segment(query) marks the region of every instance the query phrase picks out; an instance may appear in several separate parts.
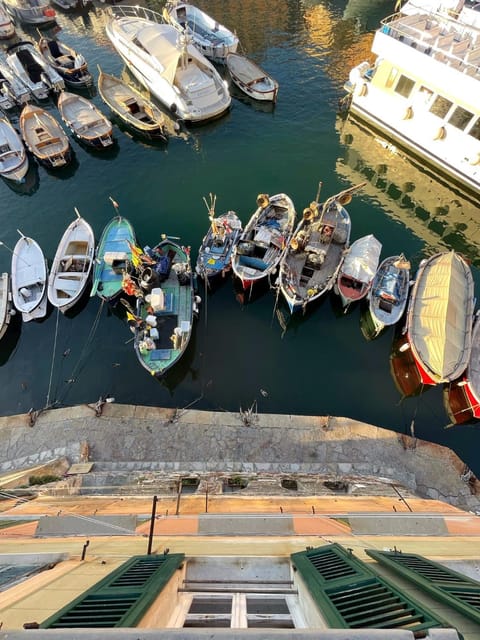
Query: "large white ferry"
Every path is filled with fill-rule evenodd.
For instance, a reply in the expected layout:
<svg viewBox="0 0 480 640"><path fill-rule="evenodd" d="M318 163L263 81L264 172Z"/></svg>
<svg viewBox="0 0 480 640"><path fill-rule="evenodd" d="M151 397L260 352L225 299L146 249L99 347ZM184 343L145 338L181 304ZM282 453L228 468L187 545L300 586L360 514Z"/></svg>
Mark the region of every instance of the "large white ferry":
<svg viewBox="0 0 480 640"><path fill-rule="evenodd" d="M372 52L377 57L372 65L366 61L352 69L345 87L349 94L350 113L383 133L416 157L478 196L480 192L480 19L480 12L457 1L454 8L443 9L438 2L431 0L421 7L409 2L398 12L384 19L373 37Z"/></svg>

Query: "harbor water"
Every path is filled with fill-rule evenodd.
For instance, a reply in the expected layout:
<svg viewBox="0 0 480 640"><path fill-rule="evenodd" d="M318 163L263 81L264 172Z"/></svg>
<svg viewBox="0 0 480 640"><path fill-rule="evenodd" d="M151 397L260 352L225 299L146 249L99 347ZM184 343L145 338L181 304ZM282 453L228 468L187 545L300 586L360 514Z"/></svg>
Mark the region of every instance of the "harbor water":
<svg viewBox="0 0 480 640"><path fill-rule="evenodd" d="M349 70L368 56L373 33L381 18L394 10L390 1L322 0L278 0L273 5L263 0L197 0L195 4L238 33L242 50L280 82L278 101L274 107L252 102L234 90L231 112L214 122L173 133L167 143L148 144L114 124L115 148L101 152L89 151L72 140L74 163L64 170L48 171L33 162L24 186L0 181L0 270L10 272L11 252L18 238L17 229L38 241L51 265L58 242L77 209L92 226L97 237L114 214L110 196L119 204L119 212L132 222L140 245L154 246L165 233L191 247L192 263L209 222L203 198L215 193L217 214L232 208L246 224L255 207L257 193L288 193L300 214L316 196L321 182L320 199L365 181L348 206L352 222L351 241L372 232L382 243L382 258L403 252L411 261L413 274L422 258L441 250L456 249L470 260L477 289L479 284L478 201L454 190L423 169L402 158L397 148L337 112ZM305 314L290 318L287 307L268 285L242 297L229 276L209 292L199 283L202 305L187 352L161 381L149 376L136 359L123 305L111 307L88 295L65 316L50 307L46 319L22 324L18 316L0 343L0 409L4 416L52 405L61 407L92 402L109 395L120 403L233 412L250 409L263 413L344 416L451 447L478 476L480 468L477 454L480 424L450 427L440 386L413 397L402 397L391 374L390 359L394 334L393 328L371 341L362 332L362 305L343 311L333 291ZM58 28L47 30L84 55L96 79L99 65L105 72L126 77L123 64L104 33L106 4L99 4L83 15L58 14ZM35 39L39 34L18 28L19 39ZM108 114L96 92L90 98ZM164 3L148 2L148 7L161 11ZM46 107L58 118L53 100Z"/></svg>

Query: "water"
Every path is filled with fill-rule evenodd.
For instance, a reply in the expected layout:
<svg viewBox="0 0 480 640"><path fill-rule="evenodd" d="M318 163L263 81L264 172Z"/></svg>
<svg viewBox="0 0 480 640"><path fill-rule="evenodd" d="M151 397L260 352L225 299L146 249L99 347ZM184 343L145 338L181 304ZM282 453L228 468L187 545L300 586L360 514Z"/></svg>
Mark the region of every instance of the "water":
<svg viewBox="0 0 480 640"><path fill-rule="evenodd" d="M236 31L247 54L279 80L280 90L276 108L253 104L236 93L231 112L225 117L156 146L145 144L115 128L116 148L103 154L86 151L73 141L76 159L72 167L57 174L35 166L26 187L16 190L1 182L1 240L10 248L18 241L17 228L36 239L51 262L63 231L73 218L75 206L90 223L98 236L114 213L108 196L120 203L120 212L132 221L140 243L153 246L164 232L178 237L191 248L193 261L209 221L202 198L212 192L217 195L217 213L233 208L245 224L254 210L257 193L289 193L300 213L316 195L319 180L324 198L356 183L367 181L348 207L352 220L352 240L373 232L383 244L382 257L404 251L415 269L422 257L440 249L455 248L469 256L478 283L476 205L400 158L393 148L381 144L351 121L338 119L337 106L349 69L367 56L374 28L391 7L389 2L277 0L274 11L264 0L241 3L236 0L199 0L196 4ZM403 433L411 433L412 426L417 437L451 446L478 475L477 426L445 428L449 421L443 406L442 390L436 387L418 397L402 399L391 376L389 360L393 336L391 329L374 341L366 341L360 328L361 307L343 314L334 295L325 296L319 305L289 322L284 331L275 310L287 311L270 290L257 291L243 306L237 299L232 281L228 278L215 291L203 296L202 312L186 354L161 382L149 376L137 362L122 306L112 309L101 305L100 298L85 298L67 318L51 309L44 322L14 323L0 343L1 413L17 414L55 402L59 407L91 402L108 393L119 403L226 411L252 408L265 413L346 416ZM104 9L102 4L85 16L59 15L60 38L84 54L96 78L98 63L107 73L122 74L123 66L104 33ZM11 254L0 246L0 269L9 271ZM97 94L91 99L105 110Z"/></svg>

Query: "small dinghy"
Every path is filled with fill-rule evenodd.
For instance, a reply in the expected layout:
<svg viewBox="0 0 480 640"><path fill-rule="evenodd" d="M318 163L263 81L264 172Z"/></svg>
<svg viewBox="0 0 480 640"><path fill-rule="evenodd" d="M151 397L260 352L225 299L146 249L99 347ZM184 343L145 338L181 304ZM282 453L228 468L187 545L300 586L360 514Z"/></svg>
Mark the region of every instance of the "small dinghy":
<svg viewBox="0 0 480 640"><path fill-rule="evenodd" d="M12 38L15 34L15 27L12 20L4 6L0 2L0 39L8 39Z"/></svg>
<svg viewBox="0 0 480 640"><path fill-rule="evenodd" d="M8 12L13 17L16 22L37 27L45 27L56 23L56 16L55 11L50 5L50 0L3 0L3 5Z"/></svg>
<svg viewBox="0 0 480 640"><path fill-rule="evenodd" d="M261 101L269 101L275 103L277 99L279 86L278 82L269 75L263 69L250 59L237 53L229 53L226 58L226 65L234 84L250 98Z"/></svg>
<svg viewBox="0 0 480 640"><path fill-rule="evenodd" d="M39 50L48 63L63 79L67 86L78 89L88 87L93 84L93 79L88 69L87 62L81 54L65 44L54 38L41 37L38 43Z"/></svg>
<svg viewBox="0 0 480 640"><path fill-rule="evenodd" d="M27 88L34 97L40 100L44 100L48 98L51 91L59 92L65 88L65 83L61 77L46 61L31 42L22 41L8 47L6 54L6 61L12 72Z"/></svg>
<svg viewBox="0 0 480 640"><path fill-rule="evenodd" d="M87 11L94 6L92 0L51 0L52 4L59 8L63 11L69 13Z"/></svg>
<svg viewBox="0 0 480 640"><path fill-rule="evenodd" d="M9 121L5 118L0 118L0 174L2 177L15 182L23 182L29 166L26 150L20 137Z"/></svg>
<svg viewBox="0 0 480 640"><path fill-rule="evenodd" d="M344 308L348 308L351 303L359 301L366 297L370 289L378 267L382 245L374 235L370 234L354 241L347 252L344 259L338 275L335 291L340 297Z"/></svg>
<svg viewBox="0 0 480 640"><path fill-rule="evenodd" d="M231 258L233 250L239 239L242 229L242 222L234 211L230 211L215 217L215 206L216 198L210 194L210 204L204 198L209 214L210 226L202 241L199 251L195 269L197 274L208 283L212 283L220 274L223 278L231 269Z"/></svg>
<svg viewBox="0 0 480 640"><path fill-rule="evenodd" d="M56 252L49 275L47 296L52 305L64 313L78 301L86 288L92 271L95 248L94 234L92 228L80 215L75 208L77 217L66 229L61 239Z"/></svg>
<svg viewBox="0 0 480 640"><path fill-rule="evenodd" d="M112 302L122 290L124 275L132 269L132 248L136 246L135 232L130 222L122 216L115 216L106 226L103 230L96 253L92 290L90 296L97 295L104 300Z"/></svg>
<svg viewBox="0 0 480 640"><path fill-rule="evenodd" d="M23 321L26 322L44 317L47 309L47 267L43 252L37 242L18 231L21 237L15 246L12 257L11 280L13 302L17 310L21 312Z"/></svg>
<svg viewBox="0 0 480 640"><path fill-rule="evenodd" d="M228 53L236 51L239 43L238 37L231 31L219 23L202 10L186 1L168 0L165 6L163 14L165 21L171 24L179 30L187 33L192 39L198 50L206 57L216 62L225 63L225 59Z"/></svg>
<svg viewBox="0 0 480 640"><path fill-rule="evenodd" d="M48 168L59 168L64 166L70 162L71 158L71 149L68 137L61 126L52 115L40 107L31 105L26 105L23 109L20 115L20 125L21 133L27 147L40 163Z"/></svg>
<svg viewBox="0 0 480 640"><path fill-rule="evenodd" d="M152 138L160 138L166 141L168 137L165 122L165 117L162 111L135 89L120 79L103 72L99 66L98 88L101 98L110 109L117 116L126 124L137 132Z"/></svg>
<svg viewBox="0 0 480 640"><path fill-rule="evenodd" d="M113 135L112 124L94 104L89 100L81 96L69 92L63 91L59 97L57 105L62 119L72 132L77 139L87 145L98 149L102 149L113 145Z"/></svg>
<svg viewBox="0 0 480 640"><path fill-rule="evenodd" d="M410 283L410 262L402 255L391 256L383 260L378 268L373 280L371 288L368 294L369 311L375 331L376 336L387 326L391 326L397 323L402 317L407 305Z"/></svg>
<svg viewBox="0 0 480 640"><path fill-rule="evenodd" d="M11 317L15 314L15 310L13 308L10 284L10 275L5 272L0 275L0 339L3 337L10 323Z"/></svg>

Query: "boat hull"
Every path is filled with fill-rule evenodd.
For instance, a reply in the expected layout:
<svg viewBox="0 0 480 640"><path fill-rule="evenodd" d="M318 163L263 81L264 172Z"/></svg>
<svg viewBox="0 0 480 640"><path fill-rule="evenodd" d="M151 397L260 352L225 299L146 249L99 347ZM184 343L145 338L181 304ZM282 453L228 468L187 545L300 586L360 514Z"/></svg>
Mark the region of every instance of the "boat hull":
<svg viewBox="0 0 480 640"><path fill-rule="evenodd" d="M40 247L32 238L22 236L15 246L12 257L12 271L11 275L12 297L16 309L22 313L22 318L26 322L36 318L44 317L46 313L47 281L47 273L46 262Z"/></svg>

